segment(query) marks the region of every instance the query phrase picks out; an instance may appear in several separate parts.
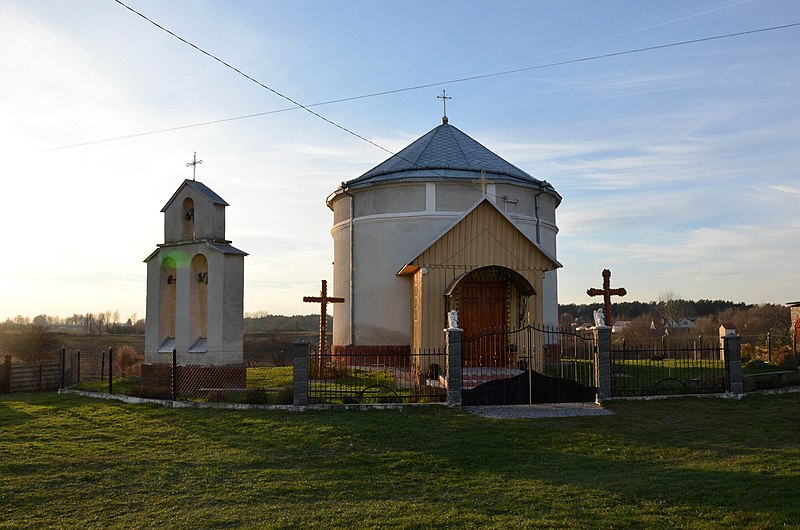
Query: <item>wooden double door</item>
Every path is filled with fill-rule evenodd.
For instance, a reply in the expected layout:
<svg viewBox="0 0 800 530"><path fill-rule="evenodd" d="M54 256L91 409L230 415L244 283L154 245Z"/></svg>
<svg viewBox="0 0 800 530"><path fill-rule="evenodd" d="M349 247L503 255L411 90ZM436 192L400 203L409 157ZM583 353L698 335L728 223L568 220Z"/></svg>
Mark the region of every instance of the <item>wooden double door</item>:
<svg viewBox="0 0 800 530"><path fill-rule="evenodd" d="M503 281L465 281L459 285L459 324L463 330L463 361L465 366L485 366L505 364L504 356L506 339L503 333L507 331L507 283Z"/></svg>

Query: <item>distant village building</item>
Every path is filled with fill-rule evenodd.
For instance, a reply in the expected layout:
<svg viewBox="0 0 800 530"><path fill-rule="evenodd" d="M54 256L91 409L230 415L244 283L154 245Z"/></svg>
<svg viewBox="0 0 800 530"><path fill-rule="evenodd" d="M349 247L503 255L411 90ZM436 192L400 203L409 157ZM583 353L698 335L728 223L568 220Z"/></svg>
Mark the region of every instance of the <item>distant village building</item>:
<svg viewBox="0 0 800 530"><path fill-rule="evenodd" d="M724 338L730 336L736 336L736 329L734 324L730 323L722 323L719 328L720 350L721 352L724 348Z"/></svg>
<svg viewBox="0 0 800 530"><path fill-rule="evenodd" d="M225 387L245 388L245 368L243 362L243 306L244 258L247 254L231 245L225 238L225 208L229 204L200 181L185 180L164 207L164 241L147 259L147 284L145 358L142 374L143 386L152 388L161 387L171 378L172 351L177 351L178 365L183 369L191 368L191 379L184 377L183 382L212 388Z"/></svg>
<svg viewBox="0 0 800 530"><path fill-rule="evenodd" d="M357 178L343 183L326 201L333 214L334 266L333 293L346 301L333 307L333 348L403 353L419 348L442 348L447 311L457 309L466 340L486 331L509 331L529 324L558 326L556 238L557 230L555 212L562 198L551 185L512 165L451 124L444 117L442 123L398 153Z"/></svg>
<svg viewBox="0 0 800 530"><path fill-rule="evenodd" d="M791 328L792 335L795 341L800 342L800 301L796 302L791 302L787 304L790 308Z"/></svg>
<svg viewBox="0 0 800 530"><path fill-rule="evenodd" d="M626 321L620 320L613 323L612 328L612 333L618 333L622 332L624 328L630 324L630 321ZM586 328L589 329L591 328Z"/></svg>

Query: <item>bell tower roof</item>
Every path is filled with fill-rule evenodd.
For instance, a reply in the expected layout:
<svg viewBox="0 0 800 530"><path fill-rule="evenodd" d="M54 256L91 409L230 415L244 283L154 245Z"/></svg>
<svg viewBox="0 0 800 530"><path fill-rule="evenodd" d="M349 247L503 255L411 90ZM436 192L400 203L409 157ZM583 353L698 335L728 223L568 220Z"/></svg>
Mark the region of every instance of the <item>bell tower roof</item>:
<svg viewBox="0 0 800 530"><path fill-rule="evenodd" d="M228 203L206 185L199 181L186 179L167 202L160 212L165 212L170 205L187 185L197 192L202 197L206 199L210 204L214 205L229 206Z"/></svg>

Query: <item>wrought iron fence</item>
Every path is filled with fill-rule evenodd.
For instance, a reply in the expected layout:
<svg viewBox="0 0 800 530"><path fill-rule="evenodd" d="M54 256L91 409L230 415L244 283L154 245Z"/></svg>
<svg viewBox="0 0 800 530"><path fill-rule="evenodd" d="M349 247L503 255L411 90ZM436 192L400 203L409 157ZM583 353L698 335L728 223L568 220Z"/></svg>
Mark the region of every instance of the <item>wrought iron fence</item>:
<svg viewBox="0 0 800 530"><path fill-rule="evenodd" d="M709 340L706 344L701 341L662 342L656 345L627 348L624 343L613 345L611 349L611 390L614 397L630 396L715 393L725 392L728 388L727 373L723 353L717 340Z"/></svg>
<svg viewBox="0 0 800 530"><path fill-rule="evenodd" d="M555 328L541 328L528 326L515 331L485 334L475 338L464 340L462 349L463 369L491 375L493 368L499 373L519 373L530 368L546 375L572 379L594 387L594 339L592 334L568 331Z"/></svg>
<svg viewBox="0 0 800 530"><path fill-rule="evenodd" d="M387 403L443 402L446 397L445 368L445 353L440 351L408 352L402 353L392 348L342 348L332 354L328 352L321 356L315 347L309 353L309 365L308 398L310 404Z"/></svg>
<svg viewBox="0 0 800 530"><path fill-rule="evenodd" d="M553 328L539 328L528 326L517 331L487 334L463 341L462 352L462 387L465 392L465 402L473 404L502 404L577 401L591 401L595 399L596 387L594 338L592 334L584 334Z"/></svg>

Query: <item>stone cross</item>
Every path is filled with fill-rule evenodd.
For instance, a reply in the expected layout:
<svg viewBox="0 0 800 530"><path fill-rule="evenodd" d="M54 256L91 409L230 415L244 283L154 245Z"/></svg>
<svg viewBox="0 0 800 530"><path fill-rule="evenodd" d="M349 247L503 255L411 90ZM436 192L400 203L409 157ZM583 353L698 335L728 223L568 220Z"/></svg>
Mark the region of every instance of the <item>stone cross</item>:
<svg viewBox="0 0 800 530"><path fill-rule="evenodd" d="M327 280L321 280L321 289L320 296L316 297L312 296L307 296L303 297L303 302L316 303L320 303L320 325L319 348L319 354L321 357L325 353L327 334L327 303L343 303L345 298L327 296Z"/></svg>
<svg viewBox="0 0 800 530"><path fill-rule="evenodd" d="M624 296L628 293L625 288L610 289L610 281L611 273L609 269L604 269L602 273L603 281L603 288L601 289L591 288L586 291L588 296L603 296L604 300L604 315L606 325L613 326L613 321L611 315L611 296Z"/></svg>
<svg viewBox="0 0 800 530"><path fill-rule="evenodd" d="M197 160L196 157L196 152L194 152L193 159L192 161L186 163L187 168L188 167L192 167L193 171L193 181L195 180L195 176L196 168L197 165L202 164L203 160Z"/></svg>

